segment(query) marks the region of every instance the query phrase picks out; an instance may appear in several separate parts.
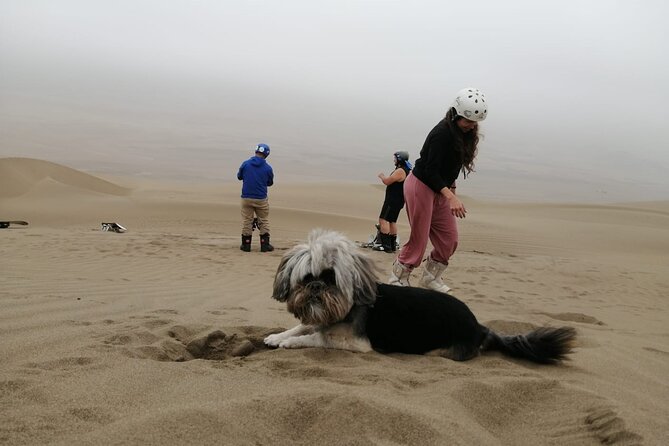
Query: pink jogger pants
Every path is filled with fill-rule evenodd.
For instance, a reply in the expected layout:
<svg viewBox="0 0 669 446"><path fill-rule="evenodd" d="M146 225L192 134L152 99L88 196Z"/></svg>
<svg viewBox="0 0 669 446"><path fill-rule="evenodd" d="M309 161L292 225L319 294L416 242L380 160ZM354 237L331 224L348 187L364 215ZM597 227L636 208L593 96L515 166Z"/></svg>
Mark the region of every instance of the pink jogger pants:
<svg viewBox="0 0 669 446"><path fill-rule="evenodd" d="M404 183L404 194L407 214L411 230L409 240L402 246L398 259L400 263L412 267L416 267L420 265L427 248L428 239L432 244L433 248L430 254L433 260L447 265L450 258L456 250L458 243L458 234L456 218L451 212L448 202L444 196L434 191L410 173Z"/></svg>

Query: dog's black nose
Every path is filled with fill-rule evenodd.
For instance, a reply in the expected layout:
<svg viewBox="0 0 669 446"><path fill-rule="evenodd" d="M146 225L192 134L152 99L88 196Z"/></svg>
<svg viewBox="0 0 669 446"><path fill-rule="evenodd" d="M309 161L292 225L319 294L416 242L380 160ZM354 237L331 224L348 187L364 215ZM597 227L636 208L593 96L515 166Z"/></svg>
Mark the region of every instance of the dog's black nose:
<svg viewBox="0 0 669 446"><path fill-rule="evenodd" d="M310 292L318 292L322 291L325 287L325 283L321 281L313 281L308 284L307 287L308 288Z"/></svg>

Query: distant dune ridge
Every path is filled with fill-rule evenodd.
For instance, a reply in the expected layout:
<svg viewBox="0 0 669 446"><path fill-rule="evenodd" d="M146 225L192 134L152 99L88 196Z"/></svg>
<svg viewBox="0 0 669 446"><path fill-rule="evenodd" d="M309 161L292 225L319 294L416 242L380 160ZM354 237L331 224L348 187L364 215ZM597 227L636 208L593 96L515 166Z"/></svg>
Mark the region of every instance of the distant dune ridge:
<svg viewBox="0 0 669 446"><path fill-rule="evenodd" d="M459 222L460 244L444 276L454 295L467 303L482 323L503 334L518 334L540 326L574 326L578 342L569 362L555 366L542 366L489 354L461 363L434 356L347 352L321 349L271 350L263 345L264 336L297 324L284 305L271 298L274 275L284 253L318 227L340 231L354 240L365 241L372 232L385 194L378 182L284 182L281 168L270 191L272 252L261 254L256 230L250 254L240 252L240 182L205 183L147 180L120 175L111 182L52 162L23 158L0 158L0 219L30 221L30 225L0 228L0 444L25 445L174 444L289 445L660 445L669 444L669 387L665 384L669 371L669 202L639 203L612 206L505 203L463 198L469 215ZM386 282L394 257L384 252L367 251ZM118 221L129 230L122 234L101 231L100 222ZM405 212L398 222L401 241L409 237ZM222 175L234 175L237 166L226 166ZM412 277L415 282L422 273L420 266Z"/></svg>
<svg viewBox="0 0 669 446"><path fill-rule="evenodd" d="M15 158L0 158L0 198L18 197L28 192L41 182L49 178L57 182L77 188L100 193L118 196L126 196L130 194L131 190L89 174L62 165L47 161L29 158Z"/></svg>

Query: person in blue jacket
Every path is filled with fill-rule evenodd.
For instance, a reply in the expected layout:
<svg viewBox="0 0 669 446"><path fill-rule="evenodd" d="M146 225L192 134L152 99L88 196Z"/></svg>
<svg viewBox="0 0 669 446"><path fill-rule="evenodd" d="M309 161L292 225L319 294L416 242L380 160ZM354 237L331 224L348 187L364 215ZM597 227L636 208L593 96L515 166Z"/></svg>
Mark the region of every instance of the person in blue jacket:
<svg viewBox="0 0 669 446"><path fill-rule="evenodd" d="M242 227L241 243L240 250L247 252L251 252L252 234L254 223L254 216L256 217L260 236L260 252L269 252L275 249L270 243L269 206L267 188L273 185L274 179L273 169L266 159L270 153L270 147L262 142L255 147L255 155L242 163L236 177L242 182L241 205Z"/></svg>

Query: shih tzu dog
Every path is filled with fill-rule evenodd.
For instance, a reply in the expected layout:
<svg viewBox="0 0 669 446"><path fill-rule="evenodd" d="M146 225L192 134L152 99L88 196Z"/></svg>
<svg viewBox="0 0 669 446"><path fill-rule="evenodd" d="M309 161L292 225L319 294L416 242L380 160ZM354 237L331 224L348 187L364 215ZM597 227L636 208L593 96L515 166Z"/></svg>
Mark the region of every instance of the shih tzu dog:
<svg viewBox="0 0 669 446"><path fill-rule="evenodd" d="M307 243L297 245L284 255L278 267L273 286L273 298L287 304L287 309L302 323L284 332L267 336L263 342L270 347L292 348L319 347L364 352L372 351L417 354L436 354L458 361L469 360L484 351L499 351L507 355L545 364L552 364L563 360L571 351L576 332L572 327L549 328L542 327L523 335L507 336L497 334L479 323L474 315L463 302L448 294L420 288L389 285L377 282L377 269L372 260L362 253L354 243L338 232L316 229L310 233Z"/></svg>

